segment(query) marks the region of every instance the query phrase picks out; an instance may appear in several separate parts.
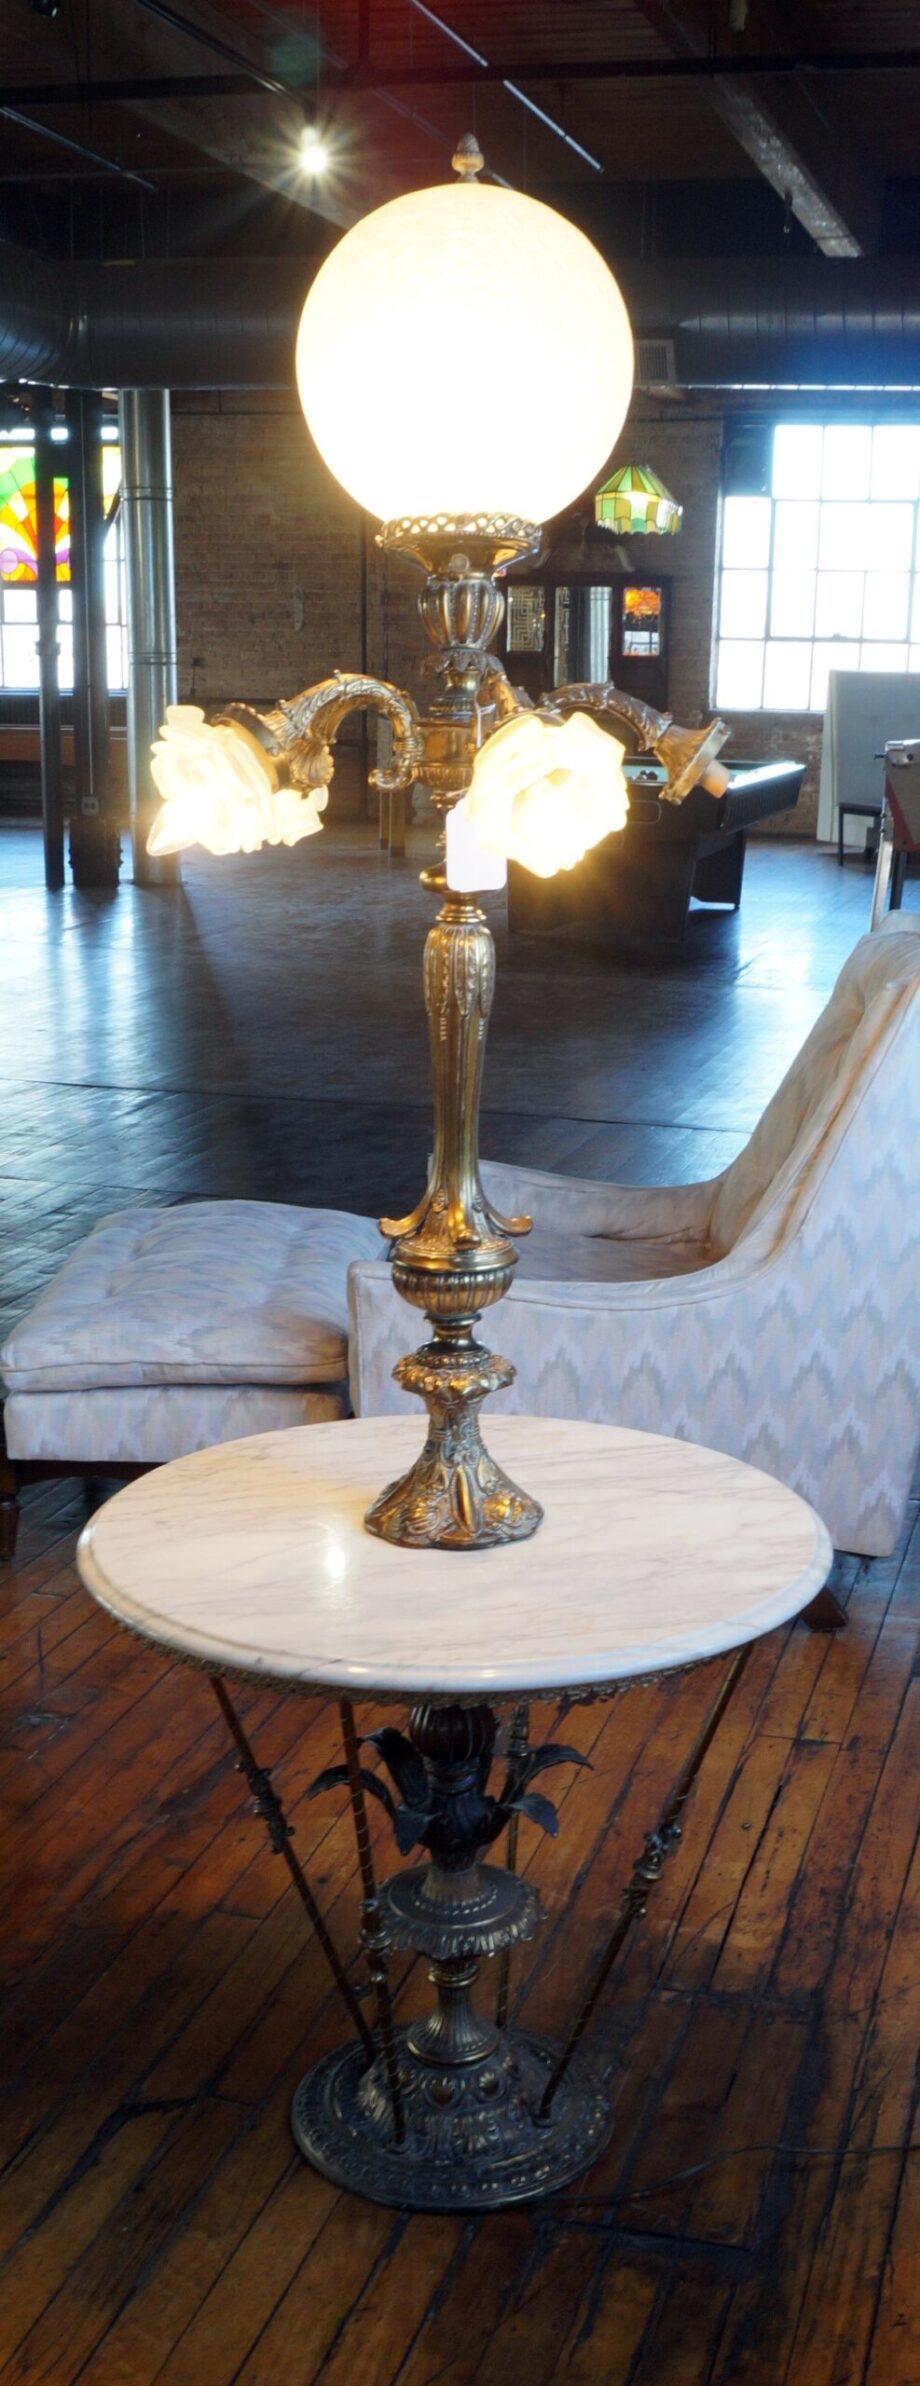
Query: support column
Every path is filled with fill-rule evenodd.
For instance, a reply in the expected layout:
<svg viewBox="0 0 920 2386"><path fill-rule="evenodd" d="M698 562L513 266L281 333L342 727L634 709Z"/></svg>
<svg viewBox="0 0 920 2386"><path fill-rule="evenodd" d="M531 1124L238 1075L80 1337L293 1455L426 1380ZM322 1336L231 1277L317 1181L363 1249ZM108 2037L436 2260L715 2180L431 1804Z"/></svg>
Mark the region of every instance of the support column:
<svg viewBox="0 0 920 2386"><path fill-rule="evenodd" d="M54 484L55 472L55 448L52 439L53 403L50 389L35 392L34 415L37 536L37 608L40 687L41 786L45 884L50 891L60 891L65 883L61 729L58 659L58 601L56 572Z"/></svg>
<svg viewBox="0 0 920 2386"><path fill-rule="evenodd" d="M160 801L150 776L150 748L165 718L167 706L177 701L177 660L169 391L131 388L120 393L119 414L122 460L122 496L128 596L129 680L127 714L128 766L135 882L145 885L175 884L179 874L178 857L152 858L145 847L149 828Z"/></svg>
<svg viewBox="0 0 920 2386"><path fill-rule="evenodd" d="M67 467L70 493L74 668L74 735L76 798L70 837L70 856L75 885L84 888L109 888L117 886L121 843L111 816L111 803L104 566L105 519L102 474L102 400L100 392L71 390L66 401L69 438Z"/></svg>

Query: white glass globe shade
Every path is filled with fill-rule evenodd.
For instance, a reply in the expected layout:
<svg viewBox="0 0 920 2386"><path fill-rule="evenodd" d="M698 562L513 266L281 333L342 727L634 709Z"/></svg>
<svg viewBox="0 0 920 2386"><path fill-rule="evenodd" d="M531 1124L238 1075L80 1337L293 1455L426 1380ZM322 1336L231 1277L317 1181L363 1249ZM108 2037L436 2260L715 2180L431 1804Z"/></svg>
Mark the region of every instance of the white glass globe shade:
<svg viewBox="0 0 920 2386"><path fill-rule="evenodd" d="M297 338L296 369L301 403L316 444L335 477L366 510L382 519L486 513L544 523L572 501L602 470L625 419L633 381L633 341L622 295L603 258L583 234L555 211L521 194L475 182L456 182L399 197L364 218L347 233L320 269L306 299Z"/></svg>

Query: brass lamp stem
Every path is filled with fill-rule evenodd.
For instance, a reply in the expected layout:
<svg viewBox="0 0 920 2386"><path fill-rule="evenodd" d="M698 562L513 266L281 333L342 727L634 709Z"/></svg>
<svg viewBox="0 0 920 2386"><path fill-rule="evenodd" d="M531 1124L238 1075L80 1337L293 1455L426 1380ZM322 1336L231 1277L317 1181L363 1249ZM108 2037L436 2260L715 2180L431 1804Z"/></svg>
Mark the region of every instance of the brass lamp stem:
<svg viewBox="0 0 920 2386"><path fill-rule="evenodd" d="M375 1500L365 1519L371 1532L401 1545L472 1549L528 1537L540 1523L542 1508L500 1470L483 1444L478 1414L484 1397L514 1380L510 1363L485 1349L474 1337L480 1315L507 1292L518 1256L510 1234L529 1231L529 1219L506 1220L492 1209L481 1183L478 1138L483 1060L495 978L494 944L484 913L473 897L452 892L440 872L426 872L424 881L444 897L424 952L423 981L429 1028L434 1100L433 1150L426 1193L410 1217L381 1221L382 1230L393 1237L392 1274L399 1293L428 1317L432 1338L393 1370L398 1384L422 1398L430 1415L426 1444L414 1466ZM496 550L479 525L457 524L453 530L412 528L412 551L429 567L419 611L438 654L439 691L420 730L426 756L421 769L435 804L446 813L462 798L470 779L480 732L479 708L492 712L498 667L486 649L503 616L503 601L495 584Z"/></svg>

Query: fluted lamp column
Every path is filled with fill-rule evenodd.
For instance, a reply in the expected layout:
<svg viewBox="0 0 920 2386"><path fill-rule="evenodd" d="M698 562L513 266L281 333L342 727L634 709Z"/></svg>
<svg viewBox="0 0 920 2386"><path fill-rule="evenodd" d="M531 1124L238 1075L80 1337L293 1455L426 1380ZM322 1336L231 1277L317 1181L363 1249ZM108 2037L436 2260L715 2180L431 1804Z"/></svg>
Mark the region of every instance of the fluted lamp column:
<svg viewBox="0 0 920 2386"><path fill-rule="evenodd" d="M494 986L494 946L478 893L501 882L510 855L544 875L573 865L592 844L625 824L621 743L589 717L592 691L579 688L572 717L551 697L535 713L489 650L505 612L498 576L540 548L541 525L595 479L619 433L632 390L632 340L622 296L602 257L573 225L535 200L479 181L483 161L470 135L453 158L457 181L396 199L355 224L325 261L304 303L295 358L302 405L317 447L346 490L381 521L377 544L411 559L425 574L418 607L434 659L433 694L421 710L404 691L364 675L339 673L261 716L237 705L215 724L184 707L169 716L155 751L154 774L165 801L151 840L160 853L197 840L220 852L307 835L320 826L337 727L353 708L379 707L392 724L392 764L373 778L386 788L422 781L445 820L444 860L421 877L440 902L423 958L434 1086L433 1154L426 1191L409 1217L384 1220L398 1292L426 1317L430 1337L393 1372L428 1407L428 1438L412 1469L373 1500L365 1522L373 1533L402 1545L472 1550L529 1536L543 1513L532 1492L506 1478L483 1443L478 1412L487 1394L512 1382L513 1368L476 1339L480 1317L508 1291L528 1218L503 1219L488 1202L479 1173L478 1118L486 1033ZM612 710L608 686L597 691L599 717ZM368 376L367 355L383 359L384 370Z"/></svg>

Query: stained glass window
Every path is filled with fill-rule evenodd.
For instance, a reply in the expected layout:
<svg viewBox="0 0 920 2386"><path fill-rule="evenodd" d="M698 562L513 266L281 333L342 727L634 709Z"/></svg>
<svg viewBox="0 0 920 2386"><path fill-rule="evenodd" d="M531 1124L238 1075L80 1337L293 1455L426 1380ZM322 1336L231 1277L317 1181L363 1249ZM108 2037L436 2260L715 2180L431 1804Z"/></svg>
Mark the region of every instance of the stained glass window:
<svg viewBox="0 0 920 2386"><path fill-rule="evenodd" d="M0 448L0 579L6 585L37 581L37 519L34 450L22 447ZM58 582L68 582L70 577L69 491L66 478L54 479L56 569Z"/></svg>
<svg viewBox="0 0 920 2386"><path fill-rule="evenodd" d="M37 528L34 449L0 441L0 688L33 691L39 686L37 647ZM115 441L103 443L103 498L109 523L105 543L105 591L109 688L117 692L127 685L127 639L124 564L121 518L116 504L121 478L121 450ZM69 492L66 474L54 478L56 578L58 585L59 685L65 694L73 689L73 664ZM61 461L66 461L66 444L61 445Z"/></svg>

